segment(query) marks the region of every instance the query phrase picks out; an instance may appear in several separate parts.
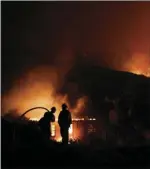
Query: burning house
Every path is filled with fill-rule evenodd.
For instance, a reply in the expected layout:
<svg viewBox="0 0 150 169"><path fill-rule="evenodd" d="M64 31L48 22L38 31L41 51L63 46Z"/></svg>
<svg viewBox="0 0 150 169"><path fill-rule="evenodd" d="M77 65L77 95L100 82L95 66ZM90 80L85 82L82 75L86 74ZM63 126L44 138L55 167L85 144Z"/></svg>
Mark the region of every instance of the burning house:
<svg viewBox="0 0 150 169"><path fill-rule="evenodd" d="M74 118L76 119L72 119L72 123L69 129L69 139L70 139L77 140L75 139L85 140L87 136L91 133L96 132L96 122L95 124L96 119L94 118ZM57 122L57 119L56 122L52 123L51 125L51 129L52 137L54 140L61 141L60 130L59 126Z"/></svg>
<svg viewBox="0 0 150 169"><path fill-rule="evenodd" d="M73 118L72 121L72 123L69 129L69 139L76 140L80 140L84 141L87 140L88 136L93 133L96 133L96 118ZM60 127L59 129L58 119L56 119L56 121L52 123L51 124L51 131L52 139L57 140L55 141L61 142ZM34 118L29 119L35 121L37 120Z"/></svg>

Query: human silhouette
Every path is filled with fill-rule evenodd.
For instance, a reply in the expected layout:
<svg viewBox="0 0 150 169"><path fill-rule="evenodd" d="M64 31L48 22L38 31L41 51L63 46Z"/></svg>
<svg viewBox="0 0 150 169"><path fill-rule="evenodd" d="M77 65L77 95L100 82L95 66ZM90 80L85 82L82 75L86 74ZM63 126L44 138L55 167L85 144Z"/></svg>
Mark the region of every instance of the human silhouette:
<svg viewBox="0 0 150 169"><path fill-rule="evenodd" d="M56 108L54 106L53 108L52 106L51 111L45 113L44 116L45 117L42 117L39 121L39 125L42 131L43 136L46 140L50 140L49 139L51 135L51 127L50 123L53 122L55 122L55 118L54 113L56 112Z"/></svg>
<svg viewBox="0 0 150 169"><path fill-rule="evenodd" d="M59 115L58 118L58 122L60 127L60 131L62 139L62 143L66 145L67 143L68 145L69 135L69 128L72 122L71 115L71 113L70 113L66 104L62 104L62 110Z"/></svg>

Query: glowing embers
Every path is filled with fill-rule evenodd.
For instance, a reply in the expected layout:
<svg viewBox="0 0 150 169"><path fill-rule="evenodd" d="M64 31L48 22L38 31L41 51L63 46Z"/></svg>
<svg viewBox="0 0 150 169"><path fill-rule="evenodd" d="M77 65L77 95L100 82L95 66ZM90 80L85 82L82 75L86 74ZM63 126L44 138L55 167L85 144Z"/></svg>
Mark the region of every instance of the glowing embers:
<svg viewBox="0 0 150 169"><path fill-rule="evenodd" d="M54 137L55 137L56 133L56 128L55 123L51 123L51 136Z"/></svg>

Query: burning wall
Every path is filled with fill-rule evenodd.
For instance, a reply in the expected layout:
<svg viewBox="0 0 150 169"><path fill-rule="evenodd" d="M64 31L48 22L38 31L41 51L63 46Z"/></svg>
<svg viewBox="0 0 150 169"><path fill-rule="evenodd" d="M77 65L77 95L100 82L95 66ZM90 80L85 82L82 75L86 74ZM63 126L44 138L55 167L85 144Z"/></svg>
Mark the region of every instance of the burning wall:
<svg viewBox="0 0 150 169"><path fill-rule="evenodd" d="M85 140L89 133L94 132L96 132L95 126L94 126L96 119L94 118L90 118L86 119L82 118L76 118L72 120L72 124L69 129L69 138L75 140L73 139L77 140L75 139ZM61 141L60 129L58 124L57 121L51 124L51 128L52 138L58 141Z"/></svg>
<svg viewBox="0 0 150 169"><path fill-rule="evenodd" d="M91 118L85 117L87 118L74 118L72 119L72 123L69 129L69 139L78 140L76 139L82 140L86 140L88 135L91 133L96 132L96 118ZM55 141L61 142L60 128L58 123L58 119L56 119L56 121L51 123L50 126L51 124L51 133L52 139L57 140ZM38 121L38 119L34 118L30 118L31 121Z"/></svg>

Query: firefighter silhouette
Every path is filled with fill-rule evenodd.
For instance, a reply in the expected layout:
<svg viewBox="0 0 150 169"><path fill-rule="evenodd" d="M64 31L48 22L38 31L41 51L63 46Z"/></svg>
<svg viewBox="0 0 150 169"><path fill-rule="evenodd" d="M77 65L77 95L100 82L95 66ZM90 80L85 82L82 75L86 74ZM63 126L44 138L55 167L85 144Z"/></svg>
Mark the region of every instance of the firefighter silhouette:
<svg viewBox="0 0 150 169"><path fill-rule="evenodd" d="M71 115L71 113L70 113L66 104L62 104L62 110L59 115L58 118L58 123L60 127L60 131L62 139L62 143L66 145L67 143L68 145L69 137L69 128L72 122Z"/></svg>
<svg viewBox="0 0 150 169"><path fill-rule="evenodd" d="M39 121L39 125L41 129L43 137L47 140L49 140L51 136L51 122L55 122L55 118L54 114L56 111L56 109L57 108L53 107L52 106L51 111L45 113L44 116L45 117L42 117Z"/></svg>

